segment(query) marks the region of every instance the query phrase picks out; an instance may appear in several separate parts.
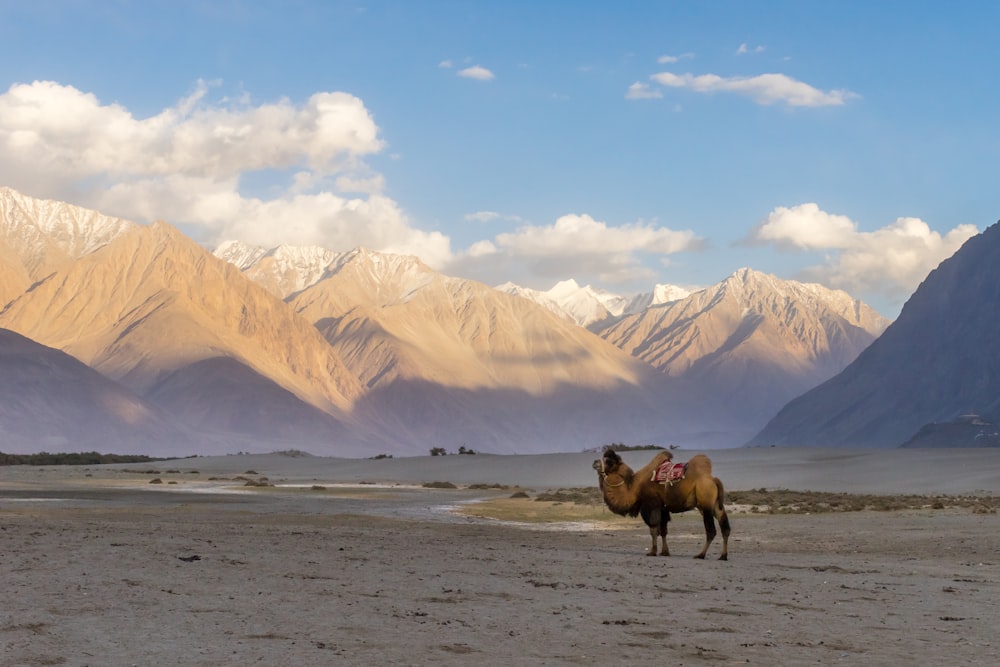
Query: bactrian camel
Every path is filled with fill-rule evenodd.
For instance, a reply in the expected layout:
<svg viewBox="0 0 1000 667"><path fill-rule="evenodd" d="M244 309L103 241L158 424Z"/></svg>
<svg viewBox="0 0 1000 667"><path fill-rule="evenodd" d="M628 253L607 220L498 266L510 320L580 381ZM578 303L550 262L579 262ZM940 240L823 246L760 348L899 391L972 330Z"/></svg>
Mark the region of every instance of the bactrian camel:
<svg viewBox="0 0 1000 667"><path fill-rule="evenodd" d="M731 530L724 504L724 490L722 482L712 474L712 466L709 458L701 454L693 456L687 463L683 478L669 483L653 481L654 474L661 465L672 460L672 453L661 450L646 466L634 472L614 450L606 449L601 458L594 461L593 466L598 473L600 488L607 507L616 514L633 517L640 516L649 528L652 542L647 555L657 556L657 535L662 543L659 555L670 556L666 536L671 512L680 513L695 509L702 513L706 536L704 547L695 557L703 560L717 533L715 523L717 520L723 539L723 546L720 560L728 560L728 540Z"/></svg>

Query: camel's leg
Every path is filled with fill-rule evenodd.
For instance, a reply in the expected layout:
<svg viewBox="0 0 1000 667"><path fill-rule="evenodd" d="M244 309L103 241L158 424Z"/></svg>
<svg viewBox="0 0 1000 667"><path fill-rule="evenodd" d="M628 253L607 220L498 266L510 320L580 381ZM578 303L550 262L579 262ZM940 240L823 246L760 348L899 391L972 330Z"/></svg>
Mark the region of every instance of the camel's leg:
<svg viewBox="0 0 1000 667"><path fill-rule="evenodd" d="M648 526L651 539L651 544L650 548L647 552L646 556L656 556L658 544L657 541L661 519L661 510L657 508L643 508L640 512L644 521Z"/></svg>
<svg viewBox="0 0 1000 667"><path fill-rule="evenodd" d="M722 507L717 507L715 511L715 517L718 522L721 529L723 544L722 552L718 560L728 560L728 540L731 530L730 524L726 510Z"/></svg>
<svg viewBox="0 0 1000 667"><path fill-rule="evenodd" d="M668 511L664 509L665 510L661 510L661 519L659 527L660 529L660 534L662 545L660 555L663 556L668 556L670 555L667 543L668 523L670 519L670 515Z"/></svg>
<svg viewBox="0 0 1000 667"><path fill-rule="evenodd" d="M702 509L701 511L706 534L706 540L702 550L694 557L700 559L704 559L711 543L714 539L717 533L715 525L715 520L713 511L709 509Z"/></svg>

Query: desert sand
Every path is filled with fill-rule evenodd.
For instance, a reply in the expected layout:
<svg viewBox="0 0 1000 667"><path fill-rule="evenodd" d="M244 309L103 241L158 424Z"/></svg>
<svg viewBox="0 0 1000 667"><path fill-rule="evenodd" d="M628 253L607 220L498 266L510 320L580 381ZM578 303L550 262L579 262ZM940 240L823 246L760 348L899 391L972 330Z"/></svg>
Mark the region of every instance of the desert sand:
<svg viewBox="0 0 1000 667"><path fill-rule="evenodd" d="M540 490L597 485L591 465L595 453L541 456L456 456L361 461L277 455L215 457L119 466L0 468L0 665L306 665L429 664L606 665L623 663L685 665L1000 665L997 601L1000 597L1000 514L956 507L812 514L774 514L731 506L730 561L718 561L718 542L704 562L693 559L704 537L699 516L681 514L670 525L671 558L645 556L649 535L642 524L593 507L583 520L563 505L531 500ZM873 452L769 449L708 451L729 491L770 488L861 493L975 494L989 498L1000 489L1000 452L991 450ZM524 521L499 521L466 513L495 503L524 503ZM625 460L642 465L652 453L634 451ZM421 483L449 481L459 488L423 488ZM515 487L528 489L528 499L509 500ZM272 487L243 487L264 477ZM467 488L476 484L499 484L501 488Z"/></svg>

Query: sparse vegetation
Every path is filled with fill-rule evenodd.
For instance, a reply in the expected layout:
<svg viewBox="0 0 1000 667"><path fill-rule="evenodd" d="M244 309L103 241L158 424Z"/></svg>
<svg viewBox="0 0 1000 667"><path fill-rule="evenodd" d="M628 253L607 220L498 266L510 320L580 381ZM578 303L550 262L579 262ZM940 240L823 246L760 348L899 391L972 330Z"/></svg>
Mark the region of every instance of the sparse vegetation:
<svg viewBox="0 0 1000 667"><path fill-rule="evenodd" d="M886 495L821 492L809 492L760 488L747 491L727 491L726 504L749 506L752 513L816 513L870 511L890 511L916 509L970 508L987 513L995 513L994 497L972 496L929 496L909 494Z"/></svg>
<svg viewBox="0 0 1000 667"><path fill-rule="evenodd" d="M429 450L431 456L444 456L450 454L444 447L434 447ZM463 445L459 447L458 454L461 455L473 455L477 453L470 448L468 448Z"/></svg>
<svg viewBox="0 0 1000 667"><path fill-rule="evenodd" d="M377 455L369 458L373 460L392 459L394 457L392 455L384 454L385 453L381 453Z"/></svg>
<svg viewBox="0 0 1000 667"><path fill-rule="evenodd" d="M455 484L445 481L435 481L433 482L429 482L422 484L423 488L444 489L454 489L458 488Z"/></svg>
<svg viewBox="0 0 1000 667"><path fill-rule="evenodd" d="M653 444L631 445L627 445L623 443L612 443L599 448L602 452L608 449L612 449L619 452L626 451L639 451L654 450L656 451L666 449L665 446ZM671 445L668 447L672 450L677 449L677 445Z"/></svg>
<svg viewBox="0 0 1000 667"><path fill-rule="evenodd" d="M128 463L137 463L168 460L163 458L157 458L141 455L102 454L95 451L90 452L68 453L52 453L44 452L33 454L9 454L0 452L0 465L25 465L36 466L59 465L90 465Z"/></svg>
<svg viewBox="0 0 1000 667"><path fill-rule="evenodd" d="M890 511L924 509L968 508L977 513L996 514L996 499L991 496L952 496L946 495L928 496L912 494L882 495L761 489L745 491L729 491L726 495L726 505L748 506L751 513L790 514L869 511ZM602 505L603 501L599 489L595 487L564 488L540 493L533 500L545 502L574 503L580 505Z"/></svg>
<svg viewBox="0 0 1000 667"><path fill-rule="evenodd" d="M558 502L562 503L569 502L582 505L601 505L604 503L600 490L596 487L581 487L565 489L561 488L554 491L548 491L540 493L535 497L535 501L548 502Z"/></svg>

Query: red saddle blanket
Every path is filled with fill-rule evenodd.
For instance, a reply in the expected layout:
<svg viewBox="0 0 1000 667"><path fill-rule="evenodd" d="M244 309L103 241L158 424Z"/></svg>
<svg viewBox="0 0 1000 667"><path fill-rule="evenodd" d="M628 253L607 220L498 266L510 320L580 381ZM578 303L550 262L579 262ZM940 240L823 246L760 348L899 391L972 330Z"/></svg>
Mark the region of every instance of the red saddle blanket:
<svg viewBox="0 0 1000 667"><path fill-rule="evenodd" d="M685 475L687 463L676 463L668 461L662 464L654 471L651 481L663 483L671 483L683 479Z"/></svg>

